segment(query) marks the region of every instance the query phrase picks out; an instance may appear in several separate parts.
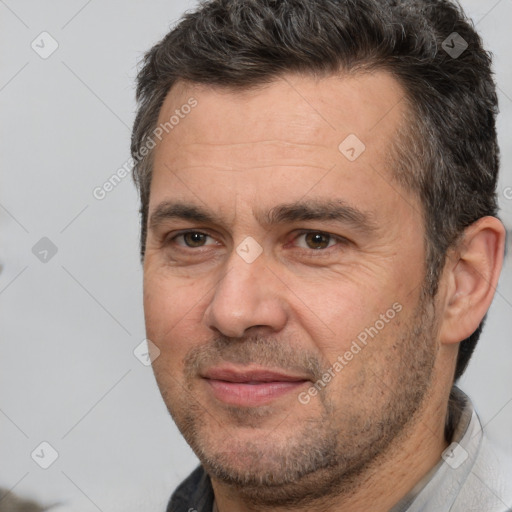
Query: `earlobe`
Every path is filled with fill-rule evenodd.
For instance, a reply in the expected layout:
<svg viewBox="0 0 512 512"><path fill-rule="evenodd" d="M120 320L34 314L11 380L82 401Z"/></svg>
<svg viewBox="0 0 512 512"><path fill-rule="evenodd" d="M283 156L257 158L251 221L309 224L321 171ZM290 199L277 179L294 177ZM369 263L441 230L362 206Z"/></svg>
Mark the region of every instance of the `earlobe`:
<svg viewBox="0 0 512 512"><path fill-rule="evenodd" d="M483 217L471 225L466 229L463 237L456 250L447 259L444 277L445 281L444 310L440 333L440 342L446 344L457 343L469 337L477 328L490 306L497 286L503 260L506 230L500 220L494 217Z"/></svg>

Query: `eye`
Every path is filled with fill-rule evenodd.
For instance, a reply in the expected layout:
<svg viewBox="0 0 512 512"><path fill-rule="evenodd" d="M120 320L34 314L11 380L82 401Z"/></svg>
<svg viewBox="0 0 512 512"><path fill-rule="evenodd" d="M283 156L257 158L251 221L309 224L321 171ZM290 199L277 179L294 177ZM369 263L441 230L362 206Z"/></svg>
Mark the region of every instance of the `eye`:
<svg viewBox="0 0 512 512"><path fill-rule="evenodd" d="M298 244L299 247L305 249L311 249L316 251L324 249L331 247L337 243L335 242L344 242L344 239L335 236L327 233L316 231L305 231L298 234L294 241L304 239L305 245Z"/></svg>
<svg viewBox="0 0 512 512"><path fill-rule="evenodd" d="M170 241L174 242L181 239L184 243L177 243L177 245L190 248L194 248L203 247L207 239L212 237L205 233L200 232L196 231L186 231L188 232L183 232L176 235L171 238Z"/></svg>
<svg viewBox="0 0 512 512"><path fill-rule="evenodd" d="M313 251L321 251L329 248L339 243L348 243L344 238L320 231L303 231L296 236L293 241L298 248ZM208 234L198 231L187 231L176 234L168 241L181 247L193 249L203 247L209 245L215 245L217 242ZM209 238L215 242L208 244L206 243Z"/></svg>

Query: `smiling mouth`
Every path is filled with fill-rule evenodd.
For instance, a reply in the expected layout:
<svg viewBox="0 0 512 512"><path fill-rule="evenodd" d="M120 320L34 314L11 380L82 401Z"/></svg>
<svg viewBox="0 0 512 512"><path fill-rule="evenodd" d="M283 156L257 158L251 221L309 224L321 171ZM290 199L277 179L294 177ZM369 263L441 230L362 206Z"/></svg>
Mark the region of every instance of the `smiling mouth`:
<svg viewBox="0 0 512 512"><path fill-rule="evenodd" d="M292 392L296 392L307 383L311 381L302 375L293 375L266 369L241 369L230 367L208 369L202 376L214 397L221 402L231 405L253 407L266 404Z"/></svg>

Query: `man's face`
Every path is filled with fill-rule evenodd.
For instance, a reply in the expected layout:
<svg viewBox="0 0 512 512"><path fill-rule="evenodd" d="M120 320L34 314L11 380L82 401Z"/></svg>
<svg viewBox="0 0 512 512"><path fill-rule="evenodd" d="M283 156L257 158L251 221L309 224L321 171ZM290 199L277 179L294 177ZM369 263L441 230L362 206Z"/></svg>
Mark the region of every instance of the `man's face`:
<svg viewBox="0 0 512 512"><path fill-rule="evenodd" d="M238 92L180 84L169 93L158 120L163 124L178 110L187 112L156 148L149 206L149 224L144 269L144 296L147 336L161 351L153 366L163 398L179 428L213 478L236 486L255 502L286 503L328 493L335 482L348 481L388 449L413 416L429 388L436 351L435 320L429 304L420 300L424 274L424 224L418 199L395 183L384 158L405 110L402 90L394 79L383 72L349 77L312 78L288 76L258 90ZM193 97L198 103L193 109L180 109Z"/></svg>

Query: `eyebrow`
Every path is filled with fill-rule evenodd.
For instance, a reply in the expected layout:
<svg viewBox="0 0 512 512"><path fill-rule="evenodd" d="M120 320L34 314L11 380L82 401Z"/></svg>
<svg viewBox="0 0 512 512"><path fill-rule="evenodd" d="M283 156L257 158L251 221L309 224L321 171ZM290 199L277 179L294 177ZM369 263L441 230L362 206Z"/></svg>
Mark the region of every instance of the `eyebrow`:
<svg viewBox="0 0 512 512"><path fill-rule="evenodd" d="M331 221L350 225L357 230L369 235L378 229L378 225L375 221L374 216L371 212L364 212L348 204L342 200L331 200L309 199L295 202L277 205L265 213L258 211L255 215L258 222L264 226L269 226L300 221ZM154 231L164 222L171 219L178 219L192 222L223 226L224 222L218 215L204 207L179 201L164 201L156 207L149 220L149 228Z"/></svg>

